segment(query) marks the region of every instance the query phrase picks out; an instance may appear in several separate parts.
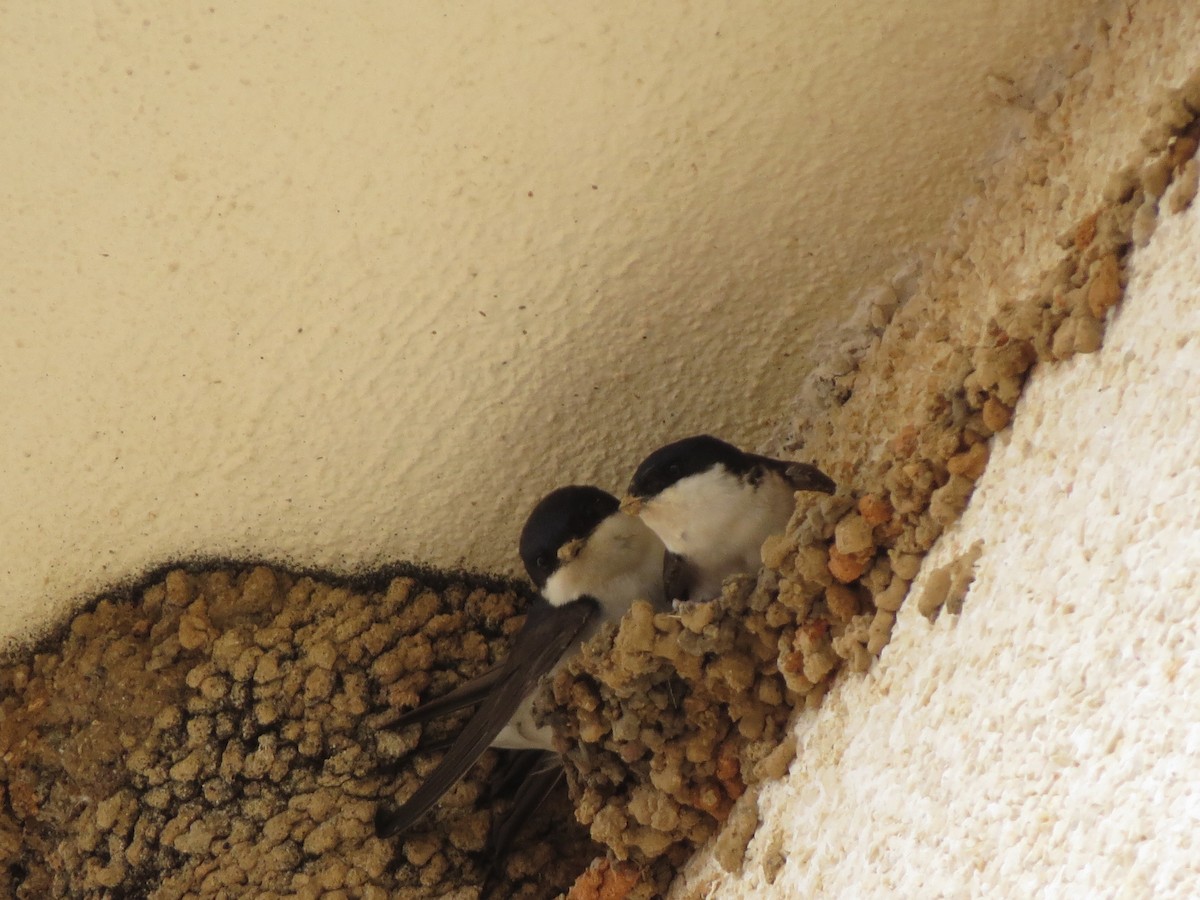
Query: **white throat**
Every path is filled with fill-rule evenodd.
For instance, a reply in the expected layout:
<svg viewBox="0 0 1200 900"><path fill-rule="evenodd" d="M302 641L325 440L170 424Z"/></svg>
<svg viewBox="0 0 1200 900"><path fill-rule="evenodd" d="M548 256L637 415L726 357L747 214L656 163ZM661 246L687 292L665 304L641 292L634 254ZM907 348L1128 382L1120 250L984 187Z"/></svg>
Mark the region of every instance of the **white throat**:
<svg viewBox="0 0 1200 900"><path fill-rule="evenodd" d="M603 616L606 620L617 620L637 599L645 600L658 607L664 603L662 582L664 547L658 536L638 518L617 511L605 519L588 538L575 558L560 567L547 581L541 593L551 605L559 606L585 595L595 597L601 604Z"/></svg>
<svg viewBox="0 0 1200 900"><path fill-rule="evenodd" d="M774 472L767 472L757 486L744 481L723 466L718 465L704 472L684 478L641 505L640 516L662 539L669 550L687 559L701 573L703 585L698 586L701 596L716 596L725 577L738 572L756 573L761 563L761 546L766 537L784 532L794 509L794 492L790 484Z"/></svg>

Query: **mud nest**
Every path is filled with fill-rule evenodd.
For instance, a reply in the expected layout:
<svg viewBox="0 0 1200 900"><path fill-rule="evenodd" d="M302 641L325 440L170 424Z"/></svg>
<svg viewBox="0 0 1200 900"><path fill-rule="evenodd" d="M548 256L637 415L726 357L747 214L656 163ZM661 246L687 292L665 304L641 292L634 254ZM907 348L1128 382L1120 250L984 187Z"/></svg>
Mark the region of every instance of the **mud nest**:
<svg viewBox="0 0 1200 900"><path fill-rule="evenodd" d="M417 831L398 840L380 841L371 825L378 800L407 796L438 757L416 749L421 729L388 730L401 711L480 673L504 655L526 599L521 588L401 576L374 590L360 590L260 567L191 573L179 569L123 600L106 599L73 618L66 630L0 667L0 897L475 897L485 875L479 862L492 812L479 800L498 756L490 751ZM564 791L530 825L531 830L495 876L496 896L550 897L564 890L598 852L574 821ZM435 740L461 726L461 716L428 726L424 740Z"/></svg>

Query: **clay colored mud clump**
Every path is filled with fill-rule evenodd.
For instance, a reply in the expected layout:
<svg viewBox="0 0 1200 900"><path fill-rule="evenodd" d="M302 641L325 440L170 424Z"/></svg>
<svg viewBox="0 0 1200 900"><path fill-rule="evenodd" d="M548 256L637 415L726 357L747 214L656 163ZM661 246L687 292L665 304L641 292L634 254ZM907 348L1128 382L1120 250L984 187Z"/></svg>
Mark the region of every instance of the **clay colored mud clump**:
<svg viewBox="0 0 1200 900"><path fill-rule="evenodd" d="M454 731L462 717L396 732L388 727L403 710L486 669L505 653L526 597L517 587L405 575L362 590L262 568L191 573L178 570L123 600L106 599L74 618L58 637L0 666L0 897L471 897L485 876L479 860L492 814L480 797L498 756L492 751L416 831L390 842L375 838L372 819L378 800L408 796L438 756L415 748ZM568 799L561 794L542 812L495 878L496 896L551 897L566 889L596 853L572 820Z"/></svg>

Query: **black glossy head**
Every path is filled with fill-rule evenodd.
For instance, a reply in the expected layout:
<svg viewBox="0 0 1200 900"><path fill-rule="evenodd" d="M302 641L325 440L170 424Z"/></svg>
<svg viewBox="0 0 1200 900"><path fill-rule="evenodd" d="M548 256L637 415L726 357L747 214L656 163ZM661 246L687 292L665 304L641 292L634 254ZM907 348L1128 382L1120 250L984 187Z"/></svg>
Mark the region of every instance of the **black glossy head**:
<svg viewBox="0 0 1200 900"><path fill-rule="evenodd" d="M680 440L664 446L650 454L638 467L629 486L628 493L635 497L644 499L656 496L682 479L708 470L719 463L737 475L742 475L754 465L753 459L736 447L709 435L699 435Z"/></svg>
<svg viewBox="0 0 1200 900"><path fill-rule="evenodd" d="M612 495L596 487L573 485L558 489L545 496L534 508L527 519L520 536L519 551L529 577L540 590L560 565L558 553L561 547L574 540L587 538L603 520L619 510L619 501Z"/></svg>

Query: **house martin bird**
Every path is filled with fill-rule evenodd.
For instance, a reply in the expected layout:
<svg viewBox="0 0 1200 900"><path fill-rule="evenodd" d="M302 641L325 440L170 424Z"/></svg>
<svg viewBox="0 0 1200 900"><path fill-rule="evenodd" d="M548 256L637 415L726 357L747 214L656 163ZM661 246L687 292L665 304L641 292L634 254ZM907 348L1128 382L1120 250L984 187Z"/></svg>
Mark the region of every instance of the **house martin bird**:
<svg viewBox="0 0 1200 900"><path fill-rule="evenodd" d="M810 491L833 494L837 485L814 465L793 463L749 453L709 435L699 435L673 442L654 451L638 466L621 507L639 517L657 533L669 550L664 569L665 589L672 600L708 600L720 594L725 578L736 573L755 573L761 565L761 547L767 536L783 533L794 510L794 491Z"/></svg>
<svg viewBox="0 0 1200 900"><path fill-rule="evenodd" d="M618 620L635 600L645 600L661 610L667 606L662 580L666 549L657 535L641 520L622 514L618 499L596 487L575 485L556 489L541 500L530 514L520 535L519 554L539 594L528 607L526 618L505 660L487 673L404 715L395 726L417 723L470 706L478 708L432 772L412 796L398 808L380 807L375 817L376 835L387 838L408 828L425 815L447 791L461 779L489 746L542 752L533 764L525 761L518 773L514 810L493 836L493 854L498 854L511 841L520 825L512 816L526 816L549 792L562 773L546 751L554 751L549 728L535 724L531 698L541 677L553 671L605 622Z"/></svg>

